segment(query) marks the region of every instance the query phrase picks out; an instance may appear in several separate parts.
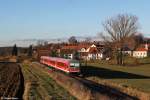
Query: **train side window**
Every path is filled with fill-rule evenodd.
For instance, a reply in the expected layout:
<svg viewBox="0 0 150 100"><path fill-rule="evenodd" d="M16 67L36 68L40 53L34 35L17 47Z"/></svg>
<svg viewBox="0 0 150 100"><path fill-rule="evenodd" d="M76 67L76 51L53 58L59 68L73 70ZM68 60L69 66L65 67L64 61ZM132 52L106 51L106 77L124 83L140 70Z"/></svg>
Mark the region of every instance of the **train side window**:
<svg viewBox="0 0 150 100"><path fill-rule="evenodd" d="M49 62L53 65L55 65L55 61L51 61Z"/></svg>
<svg viewBox="0 0 150 100"><path fill-rule="evenodd" d="M60 66L64 67L64 63L60 62L56 63L58 64L58 66L62 67Z"/></svg>
<svg viewBox="0 0 150 100"><path fill-rule="evenodd" d="M59 64L62 66L64 66L64 64L62 63Z"/></svg>

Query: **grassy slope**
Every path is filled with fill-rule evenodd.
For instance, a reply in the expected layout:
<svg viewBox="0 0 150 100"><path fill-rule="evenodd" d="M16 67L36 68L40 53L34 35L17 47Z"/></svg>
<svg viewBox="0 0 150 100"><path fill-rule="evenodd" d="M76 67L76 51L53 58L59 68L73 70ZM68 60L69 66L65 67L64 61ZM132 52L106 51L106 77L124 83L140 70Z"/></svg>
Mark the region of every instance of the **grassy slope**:
<svg viewBox="0 0 150 100"><path fill-rule="evenodd" d="M23 67L22 68L26 83L27 82L31 82L31 86L29 87L31 87L28 92L30 93L28 93L29 99L35 98L33 99L57 99L55 100L60 99L74 100L75 98L71 96L68 92L58 85L57 85L55 81L51 79L48 75L35 68L28 65L23 65Z"/></svg>
<svg viewBox="0 0 150 100"><path fill-rule="evenodd" d="M129 74L128 77L123 78L121 77L120 76L125 73L127 73L125 74L131 73L135 75L146 76L146 77L150 77L150 64L141 65L132 67L133 66L124 66L126 67L115 65L110 65L106 63L105 64L97 63L90 63L87 65L91 66L95 66L93 67L105 69L107 70L108 68L108 73L106 74L110 74L112 77L113 78L109 77L98 77L100 78L108 80L106 81L114 82L118 83L124 86L130 86L138 89L143 91L150 92L150 78L139 78L137 77L131 78ZM119 71L118 77L115 76L115 78L113 77L114 73L116 76L118 72L116 71ZM144 58L144 61L150 61L150 59L146 60L148 59L145 60ZM105 74L104 74L104 75L108 76Z"/></svg>

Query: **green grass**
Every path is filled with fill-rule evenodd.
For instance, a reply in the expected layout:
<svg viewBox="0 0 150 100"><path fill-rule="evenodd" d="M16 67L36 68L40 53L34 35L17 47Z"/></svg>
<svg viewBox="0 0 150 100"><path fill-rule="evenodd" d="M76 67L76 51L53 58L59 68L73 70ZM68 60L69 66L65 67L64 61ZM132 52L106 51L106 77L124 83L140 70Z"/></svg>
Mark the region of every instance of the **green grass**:
<svg viewBox="0 0 150 100"><path fill-rule="evenodd" d="M150 65L149 61L150 63L150 58L147 58L143 59L139 59L139 60L141 64L142 65L134 66L123 66L115 65L111 65L106 62L99 62L93 63L95 62L91 63L91 62L87 64L89 66L85 66L84 65L83 70L86 70L86 72L84 73L88 74L87 77L93 77L93 76L98 78L107 80L109 82L113 82L119 84L123 86L129 86L145 92L150 92Z"/></svg>
<svg viewBox="0 0 150 100"><path fill-rule="evenodd" d="M30 100L33 96L33 98L39 99L39 100L44 98L45 97L50 97L51 99L60 100L64 99L65 100L65 99L68 100L74 100L76 99L67 92L69 91L67 91L56 83L55 81L46 74L44 73L39 69L32 66L27 65L23 64L22 69L25 80L26 81L31 81L32 83L34 82L37 84L32 84L29 95L30 95Z"/></svg>

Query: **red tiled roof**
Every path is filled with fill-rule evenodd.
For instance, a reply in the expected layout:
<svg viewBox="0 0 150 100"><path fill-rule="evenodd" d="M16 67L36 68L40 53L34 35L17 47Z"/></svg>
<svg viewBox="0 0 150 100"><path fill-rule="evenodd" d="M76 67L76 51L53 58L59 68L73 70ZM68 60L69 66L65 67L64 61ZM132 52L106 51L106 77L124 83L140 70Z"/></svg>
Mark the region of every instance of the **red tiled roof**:
<svg viewBox="0 0 150 100"><path fill-rule="evenodd" d="M77 52L77 50L81 50L83 48L87 49L90 48L88 53L96 53L100 51L96 48L98 47L89 47L93 44L79 44L77 45L69 45L62 47L61 51L65 52L66 53L70 53L76 50ZM83 53L85 54L81 54L83 55L87 55L87 53Z"/></svg>
<svg viewBox="0 0 150 100"><path fill-rule="evenodd" d="M65 46L61 48L64 49L73 49L77 50L78 48L78 46Z"/></svg>
<svg viewBox="0 0 150 100"><path fill-rule="evenodd" d="M136 51L149 51L147 49L143 48L137 48Z"/></svg>
<svg viewBox="0 0 150 100"><path fill-rule="evenodd" d="M145 48L145 46L147 44L142 44L138 47L141 48ZM147 46L148 46L148 50L150 50L150 43L148 43ZM145 49L145 50L146 50L147 49Z"/></svg>
<svg viewBox="0 0 150 100"><path fill-rule="evenodd" d="M91 47L89 51L89 53L97 53L98 51L96 47Z"/></svg>
<svg viewBox="0 0 150 100"><path fill-rule="evenodd" d="M78 49L85 48L86 49L90 47L92 45L80 45L79 44Z"/></svg>
<svg viewBox="0 0 150 100"><path fill-rule="evenodd" d="M71 54L75 51L72 49L62 49L61 52L67 54Z"/></svg>
<svg viewBox="0 0 150 100"><path fill-rule="evenodd" d="M69 49L80 50L82 48L86 48L86 49L90 47L92 45L86 45L81 44L77 45L70 45L62 47L62 49Z"/></svg>

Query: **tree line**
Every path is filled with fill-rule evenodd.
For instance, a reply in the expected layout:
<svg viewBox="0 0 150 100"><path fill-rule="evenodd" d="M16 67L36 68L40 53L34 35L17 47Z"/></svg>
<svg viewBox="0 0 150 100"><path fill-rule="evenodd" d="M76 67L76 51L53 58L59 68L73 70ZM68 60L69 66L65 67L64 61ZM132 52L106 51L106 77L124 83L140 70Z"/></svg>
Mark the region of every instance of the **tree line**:
<svg viewBox="0 0 150 100"><path fill-rule="evenodd" d="M12 56L18 56L18 48L16 44L15 44L12 49ZM32 57L33 52L33 48L32 45L30 45L27 51L27 55L28 57Z"/></svg>

